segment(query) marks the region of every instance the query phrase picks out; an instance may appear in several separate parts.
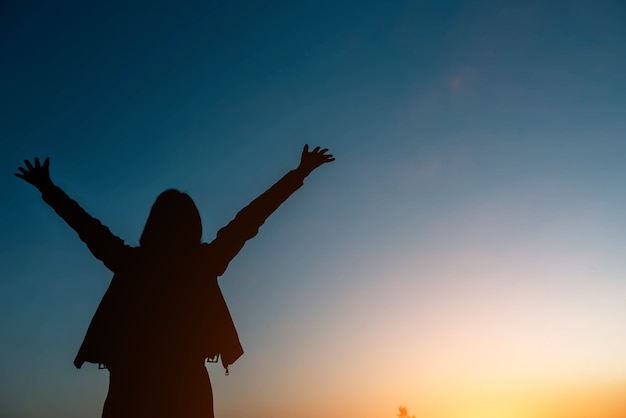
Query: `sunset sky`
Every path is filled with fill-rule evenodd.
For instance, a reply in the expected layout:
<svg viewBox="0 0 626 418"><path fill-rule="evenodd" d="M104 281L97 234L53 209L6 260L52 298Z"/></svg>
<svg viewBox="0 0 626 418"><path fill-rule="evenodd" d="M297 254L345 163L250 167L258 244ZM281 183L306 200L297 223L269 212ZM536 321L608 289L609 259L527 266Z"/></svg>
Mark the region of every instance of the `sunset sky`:
<svg viewBox="0 0 626 418"><path fill-rule="evenodd" d="M626 418L626 4L622 1L318 1L78 2L10 1L0 4L0 167L0 232L0 416L15 418L79 418L100 416L108 385L108 372L88 363L77 371L71 363L112 275L41 199L37 190L12 175L25 158L50 156L52 180L130 245L137 245L152 202L161 191L174 187L191 194L201 212L206 242L244 206L298 164L303 144L327 146L337 159L312 174L233 261L220 283L246 352L225 377L221 365L209 365L217 417L299 418L393 418L402 404L418 418Z"/></svg>

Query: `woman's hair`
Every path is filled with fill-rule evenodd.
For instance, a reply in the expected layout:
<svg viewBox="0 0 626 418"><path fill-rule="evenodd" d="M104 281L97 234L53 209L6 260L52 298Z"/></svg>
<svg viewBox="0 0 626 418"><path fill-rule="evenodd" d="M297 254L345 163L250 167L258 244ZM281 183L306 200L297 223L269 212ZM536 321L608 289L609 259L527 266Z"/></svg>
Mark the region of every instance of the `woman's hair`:
<svg viewBox="0 0 626 418"><path fill-rule="evenodd" d="M202 225L200 215L196 206L189 195L174 189L168 189L160 194L153 205L140 239L141 247L152 249L170 249L175 250L199 244L202 236Z"/></svg>

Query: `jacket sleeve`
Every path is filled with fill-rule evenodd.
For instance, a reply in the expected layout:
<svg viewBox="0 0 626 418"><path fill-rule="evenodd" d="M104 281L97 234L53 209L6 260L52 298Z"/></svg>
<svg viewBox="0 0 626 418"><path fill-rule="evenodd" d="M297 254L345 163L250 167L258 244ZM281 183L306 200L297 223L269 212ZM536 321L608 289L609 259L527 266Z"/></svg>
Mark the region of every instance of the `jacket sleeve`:
<svg viewBox="0 0 626 418"><path fill-rule="evenodd" d="M104 263L107 268L114 272L118 271L126 262L130 255L132 247L125 245L123 240L116 236L105 226L97 219L91 216L73 200L61 189L57 185L43 190L42 195L43 200L71 227L77 232L80 238L87 246L93 255Z"/></svg>
<svg viewBox="0 0 626 418"><path fill-rule="evenodd" d="M243 247L246 241L254 237L267 218L289 197L299 188L303 185L303 180L307 173L297 170L292 170L266 191L237 213L234 219L218 231L216 238L210 245L212 255L211 260L217 276L223 275L229 263Z"/></svg>

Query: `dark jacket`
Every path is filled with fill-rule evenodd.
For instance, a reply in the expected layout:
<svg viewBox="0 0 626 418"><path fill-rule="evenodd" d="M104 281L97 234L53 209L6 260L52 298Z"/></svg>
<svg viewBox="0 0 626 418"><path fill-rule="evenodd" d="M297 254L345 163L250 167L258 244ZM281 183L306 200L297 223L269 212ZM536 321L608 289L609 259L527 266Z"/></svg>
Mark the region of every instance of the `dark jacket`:
<svg viewBox="0 0 626 418"><path fill-rule="evenodd" d="M219 230L214 241L197 245L178 254L165 254L159 258L140 247L128 246L97 219L92 217L56 186L43 191L43 199L73 228L95 257L100 260L115 274L94 315L74 362L78 369L85 362L101 364L109 368L122 367L126 362L147 361L167 361L168 356L188 359L221 357L222 363L226 369L244 353L230 314L217 282L217 277L223 274L229 263L249 239L256 235L260 226L286 199L302 185L306 174L294 169L238 213L228 225Z"/></svg>

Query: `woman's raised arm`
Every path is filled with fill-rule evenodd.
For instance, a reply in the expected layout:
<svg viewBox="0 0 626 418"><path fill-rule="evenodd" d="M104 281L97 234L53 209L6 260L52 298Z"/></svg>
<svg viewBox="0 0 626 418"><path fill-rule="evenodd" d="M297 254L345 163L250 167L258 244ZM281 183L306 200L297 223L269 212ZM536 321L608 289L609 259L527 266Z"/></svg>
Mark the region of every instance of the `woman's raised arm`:
<svg viewBox="0 0 626 418"><path fill-rule="evenodd" d="M267 218L302 185L305 177L323 164L334 161L333 154L327 154L328 149L321 149L317 147L311 152L306 144L302 152L300 164L296 169L289 172L270 188L237 213L236 217L224 227L219 230L214 241L209 244L212 251L211 262L215 263L214 267L218 276L223 274L229 263L242 248L246 241L254 237Z"/></svg>
<svg viewBox="0 0 626 418"><path fill-rule="evenodd" d="M43 200L54 209L57 214L71 227L77 232L80 238L88 247L94 256L102 261L106 267L115 272L122 268L129 259L132 247L125 245L123 240L111 233L109 229L98 220L90 215L58 187L52 181L49 174L49 157L44 160L43 166L40 162L38 157L34 159L34 166L29 160L24 160L25 167L18 167L19 173L14 173L16 177L20 178L34 186L42 193Z"/></svg>

